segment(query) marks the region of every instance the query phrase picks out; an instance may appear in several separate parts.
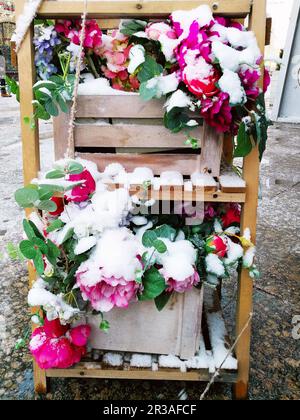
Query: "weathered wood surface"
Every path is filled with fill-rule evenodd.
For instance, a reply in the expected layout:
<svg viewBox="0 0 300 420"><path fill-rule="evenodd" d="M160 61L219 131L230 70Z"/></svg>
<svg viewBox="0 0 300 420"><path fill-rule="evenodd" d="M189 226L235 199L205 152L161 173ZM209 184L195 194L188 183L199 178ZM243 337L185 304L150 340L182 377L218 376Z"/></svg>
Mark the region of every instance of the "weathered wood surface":
<svg viewBox="0 0 300 420"><path fill-rule="evenodd" d="M106 314L104 318L110 322L110 330L108 334L99 333L99 325L101 320L99 316L92 316L88 317L88 322L92 328L91 336L89 342L90 346L95 349L141 353L164 354L173 354L179 356L184 359L188 359L194 356L199 347L199 339L201 332L201 321L203 301L203 288L201 290L194 289L184 294L175 294L161 312L158 311L153 301L132 303L126 310L115 308Z"/></svg>

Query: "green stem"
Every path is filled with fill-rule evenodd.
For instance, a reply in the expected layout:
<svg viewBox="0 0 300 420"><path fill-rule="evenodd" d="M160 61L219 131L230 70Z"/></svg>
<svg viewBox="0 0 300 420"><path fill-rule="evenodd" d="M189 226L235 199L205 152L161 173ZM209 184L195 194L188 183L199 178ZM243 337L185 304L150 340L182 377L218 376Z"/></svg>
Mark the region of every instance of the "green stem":
<svg viewBox="0 0 300 420"><path fill-rule="evenodd" d="M92 58L90 54L86 54L88 55L86 57L92 73L93 74L95 78L100 78L100 76L96 69L95 65Z"/></svg>

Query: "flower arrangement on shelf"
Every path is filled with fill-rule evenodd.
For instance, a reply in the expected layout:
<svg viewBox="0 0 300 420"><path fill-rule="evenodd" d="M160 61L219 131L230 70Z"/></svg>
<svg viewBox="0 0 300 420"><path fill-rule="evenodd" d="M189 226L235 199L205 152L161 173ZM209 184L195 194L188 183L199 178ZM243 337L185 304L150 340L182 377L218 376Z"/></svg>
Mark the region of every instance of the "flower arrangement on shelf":
<svg viewBox="0 0 300 420"><path fill-rule="evenodd" d="M236 138L234 157L243 157L250 153L253 147L258 144L261 158L266 146L268 126L271 124L266 114L264 96L270 81L268 71L261 75L261 66L263 59L254 34L239 23L222 17L214 17L209 6L203 5L191 11L174 11L167 20L154 22L135 20L123 20L118 30L110 31L102 31L95 20L88 20L86 24L80 92L84 94L130 94L138 92L142 99L165 98L165 126L173 132L186 131L188 136L187 143L194 147L198 147L198 142L189 132L198 126L202 118L219 132L232 134ZM35 117L45 119L58 115L59 111L67 112L68 108L67 102L71 99L74 77L75 65L80 53L80 33L82 29L80 21L63 20L55 22L50 20L36 26L35 44L37 73L40 79L34 86L35 102ZM14 82L10 82L13 93L18 93L18 88ZM262 76L264 80L264 88L260 90L258 82ZM29 123L35 119L28 118Z"/></svg>
<svg viewBox="0 0 300 420"><path fill-rule="evenodd" d="M19 244L19 251L33 266L37 273L38 279L29 292L28 300L29 306L42 308L33 317L33 321L41 326L34 331L30 341L30 351L41 368L65 368L77 363L85 353L90 330L85 320L88 314L101 314L100 330L108 331L109 325L105 318L105 313L116 308L126 309L135 302L153 300L158 310L162 311L172 295L178 293L187 293L194 287L201 287L203 281L215 286L221 278L225 278L241 264L255 277L259 274L254 263L255 250L248 228L241 236L239 227L240 221L240 206L231 204L205 204L202 220L194 225L186 225L186 215L158 215L150 213L155 202L138 195L131 196L128 188L109 189L116 178L126 174L125 168L118 164L109 165L101 174L94 163L78 159L57 161L52 170L33 180L31 184L16 191L15 198L20 207L34 209L29 219L22 222L26 238ZM146 189L153 183L153 174L149 168L136 168L133 179Z"/></svg>

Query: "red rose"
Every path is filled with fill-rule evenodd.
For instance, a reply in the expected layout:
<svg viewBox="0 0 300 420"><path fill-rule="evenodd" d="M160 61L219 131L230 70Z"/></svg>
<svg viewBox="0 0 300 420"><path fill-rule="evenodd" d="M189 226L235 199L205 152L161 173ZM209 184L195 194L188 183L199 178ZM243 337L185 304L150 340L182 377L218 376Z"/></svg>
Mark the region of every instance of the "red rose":
<svg viewBox="0 0 300 420"><path fill-rule="evenodd" d="M217 255L222 258L226 255L227 249L227 245L224 241L220 236L215 235L208 238L206 244L206 249L208 253L213 253Z"/></svg>
<svg viewBox="0 0 300 420"><path fill-rule="evenodd" d="M50 200L54 202L57 206L57 209L54 211L48 213L52 216L57 216L61 215L61 214L64 210L64 200L62 198L58 197L52 197Z"/></svg>
<svg viewBox="0 0 300 420"><path fill-rule="evenodd" d="M96 183L90 172L88 170L84 170L81 174L72 174L68 176L68 181L74 182L81 181L83 182L74 188L69 192L65 194L66 201L79 203L87 200L91 197L89 196L94 193L96 189Z"/></svg>
<svg viewBox="0 0 300 420"><path fill-rule="evenodd" d="M234 224L240 224L240 209L236 206L233 207L233 206L228 209L228 211L222 217L223 228L225 229L231 225Z"/></svg>

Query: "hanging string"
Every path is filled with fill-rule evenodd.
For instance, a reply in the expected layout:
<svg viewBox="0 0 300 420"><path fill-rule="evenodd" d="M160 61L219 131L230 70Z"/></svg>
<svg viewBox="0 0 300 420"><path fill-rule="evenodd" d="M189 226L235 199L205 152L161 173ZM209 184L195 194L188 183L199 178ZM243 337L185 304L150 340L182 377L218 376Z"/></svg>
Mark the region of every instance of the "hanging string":
<svg viewBox="0 0 300 420"><path fill-rule="evenodd" d="M250 324L253 317L253 313L250 313L248 320L241 331L233 344L226 354L226 356L220 366L216 371L207 385L204 391L200 397L200 401L204 400L209 391L211 387L214 383L217 378L220 374L222 368L227 360L232 354L236 346L243 335L248 328Z"/></svg>
<svg viewBox="0 0 300 420"><path fill-rule="evenodd" d="M72 98L72 104L70 112L70 116L68 130L68 137L66 154L66 158L74 159L75 155L74 131L76 112L79 82L80 80L81 67L83 58L84 44L85 35L86 31L87 7L87 1L89 0L84 0L84 8L83 13L81 19L81 23L82 27L80 35L80 44L79 53L76 65L76 71L75 75L74 88Z"/></svg>
<svg viewBox="0 0 300 420"><path fill-rule="evenodd" d="M15 51L18 53L26 35L30 27L32 22L36 16L39 9L43 2L43 0L29 0L25 2L23 11L18 18L16 24L16 28L15 32L12 37L12 41L16 43Z"/></svg>

